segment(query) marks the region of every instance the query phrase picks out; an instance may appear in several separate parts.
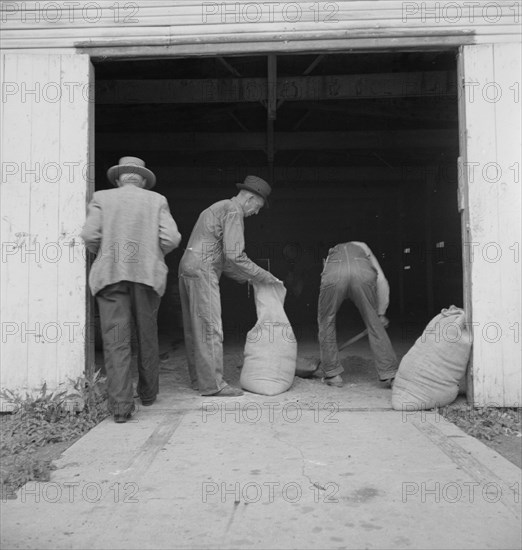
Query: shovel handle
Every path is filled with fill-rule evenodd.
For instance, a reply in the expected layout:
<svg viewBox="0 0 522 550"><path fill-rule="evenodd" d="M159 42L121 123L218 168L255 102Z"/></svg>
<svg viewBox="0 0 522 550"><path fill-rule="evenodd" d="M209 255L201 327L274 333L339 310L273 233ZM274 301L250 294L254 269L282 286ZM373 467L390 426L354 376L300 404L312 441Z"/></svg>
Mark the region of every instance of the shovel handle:
<svg viewBox="0 0 522 550"><path fill-rule="evenodd" d="M347 341L341 346L339 347L339 351L343 350L344 349L354 343L366 336L368 333L368 329L366 329L361 332Z"/></svg>

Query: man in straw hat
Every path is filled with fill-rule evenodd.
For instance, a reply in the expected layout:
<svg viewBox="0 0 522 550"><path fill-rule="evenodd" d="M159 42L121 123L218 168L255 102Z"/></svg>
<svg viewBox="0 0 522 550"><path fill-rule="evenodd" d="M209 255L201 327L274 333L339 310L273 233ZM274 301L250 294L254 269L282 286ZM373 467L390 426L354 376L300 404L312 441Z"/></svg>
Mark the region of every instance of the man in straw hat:
<svg viewBox="0 0 522 550"><path fill-rule="evenodd" d="M151 405L156 399L159 383L159 370L157 316L161 298L165 290L168 269L163 257L179 245L181 238L165 197L150 190L156 184L156 177L145 165L144 161L135 157L123 157L116 166L111 167L107 172L108 180L118 188L95 192L89 205L87 219L81 234L87 248L97 255L90 272L89 283L92 292L96 297L99 310L105 362L108 384L109 406L116 422L125 422L134 412L133 386L131 376L131 324L135 323L138 348L138 369L139 377L137 391L144 406Z"/></svg>
<svg viewBox="0 0 522 550"><path fill-rule="evenodd" d="M244 252L244 218L257 214L264 205L268 205L268 197L272 189L267 182L256 176L247 176L243 183L236 184L239 193L230 199L217 202L206 209L199 216L179 266L179 282L188 365L192 387L204 395L231 397L243 395L242 390L229 386L223 379L223 340L219 280L222 272L239 282L282 284L277 278L250 260Z"/></svg>

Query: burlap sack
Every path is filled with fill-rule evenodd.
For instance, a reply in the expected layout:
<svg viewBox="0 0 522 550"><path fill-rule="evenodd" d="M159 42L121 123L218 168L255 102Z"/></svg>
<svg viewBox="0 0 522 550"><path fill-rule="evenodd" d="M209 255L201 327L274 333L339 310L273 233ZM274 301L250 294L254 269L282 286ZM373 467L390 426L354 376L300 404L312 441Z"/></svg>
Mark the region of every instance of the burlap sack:
<svg viewBox="0 0 522 550"><path fill-rule="evenodd" d="M447 405L455 400L459 391L459 385L466 370L472 346L471 333L466 323L465 311L452 305L449 309L443 309L439 315L432 319L414 345L402 359L392 390L392 405L395 410L415 410L430 409Z"/></svg>
<svg viewBox="0 0 522 550"><path fill-rule="evenodd" d="M284 286L279 284L260 284L254 285L256 306L258 319L256 325L249 331L244 351L244 362L240 378L240 384L245 390L255 393L266 395L276 395L288 390L292 384L296 368L297 344L292 328L284 311L283 305L286 293Z"/></svg>

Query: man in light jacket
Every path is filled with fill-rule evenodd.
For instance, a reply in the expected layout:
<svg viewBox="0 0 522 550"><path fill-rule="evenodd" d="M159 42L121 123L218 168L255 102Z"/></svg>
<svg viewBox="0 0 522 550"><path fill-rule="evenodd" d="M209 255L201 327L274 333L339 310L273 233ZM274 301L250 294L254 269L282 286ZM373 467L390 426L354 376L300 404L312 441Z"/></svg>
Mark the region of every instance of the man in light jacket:
<svg viewBox="0 0 522 550"><path fill-rule="evenodd" d="M81 234L88 250L97 255L89 274L89 286L98 303L108 385L109 407L117 423L125 422L134 412L133 389L131 375L131 326L135 323L138 348L138 369L139 377L137 391L143 405L151 405L156 399L159 387L159 370L157 316L161 298L165 291L168 269L163 258L180 244L181 237L165 197L150 190L155 184L156 178L141 159L134 157L123 157L116 166L111 167L107 173L108 179L118 188L95 192L89 205L87 219Z"/></svg>
<svg viewBox="0 0 522 550"><path fill-rule="evenodd" d="M398 368L397 358L385 329L389 323L385 315L389 302L389 285L379 264L368 245L362 242L354 241L340 244L330 249L322 274L318 307L319 340L321 357L320 365L325 374L325 383L342 388L343 382L341 374L345 371L339 359L336 335L336 315L344 300L348 299L352 301L359 311L368 331L369 342L379 379L391 386Z"/></svg>

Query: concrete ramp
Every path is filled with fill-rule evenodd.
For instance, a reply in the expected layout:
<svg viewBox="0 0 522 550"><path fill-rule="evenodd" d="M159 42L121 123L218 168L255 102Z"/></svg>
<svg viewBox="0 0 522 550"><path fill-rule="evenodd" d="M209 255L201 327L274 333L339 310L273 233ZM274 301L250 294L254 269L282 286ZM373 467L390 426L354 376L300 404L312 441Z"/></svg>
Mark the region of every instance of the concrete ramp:
<svg viewBox="0 0 522 550"><path fill-rule="evenodd" d="M521 515L520 492L521 470L434 412L402 413L391 410L391 391L372 385L349 385L341 389L328 387L317 381L297 380L292 390L276 398L250 394L234 399L202 398L175 382L165 383L159 400L151 407L140 409L132 421L119 426L109 418L64 452L50 483L31 483L18 492L17 499L1 503L2 548L67 549L148 548L317 549L403 548L422 549L521 548Z"/></svg>

